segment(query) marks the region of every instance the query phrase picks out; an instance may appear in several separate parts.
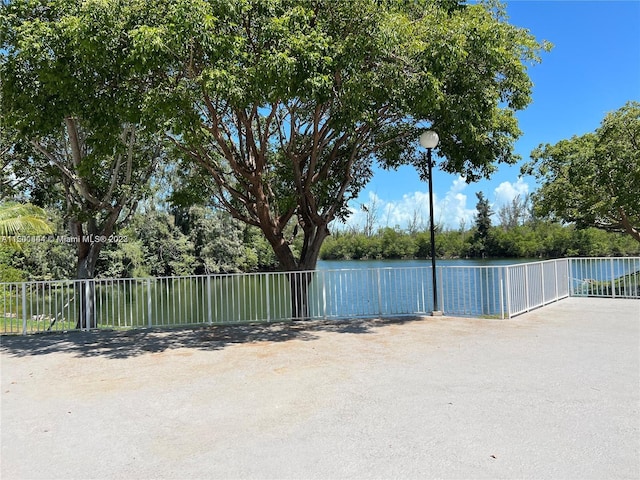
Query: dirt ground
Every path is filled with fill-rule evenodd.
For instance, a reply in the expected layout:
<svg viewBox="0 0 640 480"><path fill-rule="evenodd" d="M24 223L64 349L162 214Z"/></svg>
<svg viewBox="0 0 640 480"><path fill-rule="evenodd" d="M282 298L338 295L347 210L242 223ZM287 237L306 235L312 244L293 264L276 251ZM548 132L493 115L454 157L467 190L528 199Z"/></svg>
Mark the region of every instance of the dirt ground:
<svg viewBox="0 0 640 480"><path fill-rule="evenodd" d="M571 298L510 320L467 319L442 317L156 331L78 333L2 338L0 350L1 382L1 479L63 479L408 478L533 478L592 479L640 478L640 301Z"/></svg>

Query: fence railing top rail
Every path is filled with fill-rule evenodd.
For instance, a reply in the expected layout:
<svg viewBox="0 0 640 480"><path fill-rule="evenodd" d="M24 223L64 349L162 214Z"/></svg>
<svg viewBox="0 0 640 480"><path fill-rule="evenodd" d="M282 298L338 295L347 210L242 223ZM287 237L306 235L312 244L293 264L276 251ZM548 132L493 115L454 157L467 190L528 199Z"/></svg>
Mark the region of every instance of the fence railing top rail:
<svg viewBox="0 0 640 480"><path fill-rule="evenodd" d="M216 273L180 276L176 275L168 276L127 277L117 278L71 279L37 280L33 280L18 282L0 282L0 286L30 285L73 284L89 281L98 283L115 282L137 282L208 278L221 278L251 276L273 276L293 274L315 274L319 272L344 272L357 270L378 271L388 271L430 269L431 265L426 264L422 266L392 266L357 268L324 268L313 270L274 271L246 273L242 272ZM550 259L531 262L515 263L496 265L438 265L437 268L458 269L491 269L514 268L563 261L592 261L597 262L605 260L627 260L633 262L640 262L640 257L569 257L565 258Z"/></svg>

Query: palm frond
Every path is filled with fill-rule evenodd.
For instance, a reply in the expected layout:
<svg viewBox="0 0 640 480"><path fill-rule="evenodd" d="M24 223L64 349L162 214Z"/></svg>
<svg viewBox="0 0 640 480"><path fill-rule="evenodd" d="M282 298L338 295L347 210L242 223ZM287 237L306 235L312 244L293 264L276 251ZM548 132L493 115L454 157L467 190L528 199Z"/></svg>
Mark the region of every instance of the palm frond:
<svg viewBox="0 0 640 480"><path fill-rule="evenodd" d="M46 219L46 212L41 208L31 204L12 203L8 203L0 204L0 235L6 243L15 247L19 246L16 237L22 235L44 235L53 233L51 228Z"/></svg>

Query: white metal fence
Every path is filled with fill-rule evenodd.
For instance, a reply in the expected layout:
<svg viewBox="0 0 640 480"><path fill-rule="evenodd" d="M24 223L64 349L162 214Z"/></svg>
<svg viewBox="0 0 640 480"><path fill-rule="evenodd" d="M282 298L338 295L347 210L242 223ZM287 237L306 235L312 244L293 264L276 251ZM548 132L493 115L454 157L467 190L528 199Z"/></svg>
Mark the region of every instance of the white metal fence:
<svg viewBox="0 0 640 480"><path fill-rule="evenodd" d="M433 297L431 267L423 267L331 270L318 270L314 272L286 272L130 279L102 279L75 281L0 283L0 333L6 334L100 328L115 329L266 322L283 321L302 316L313 319L413 315L427 314L433 310ZM447 315L512 317L569 296L596 296L640 298L640 258L564 259L505 266L449 266L437 268L439 307Z"/></svg>
<svg viewBox="0 0 640 480"><path fill-rule="evenodd" d="M571 258L571 296L605 297L614 298L640 298L640 257L625 257L621 258Z"/></svg>
<svg viewBox="0 0 640 480"><path fill-rule="evenodd" d="M565 259L514 265L505 268L506 297L506 309L510 318L523 313L569 296L569 284L570 260Z"/></svg>

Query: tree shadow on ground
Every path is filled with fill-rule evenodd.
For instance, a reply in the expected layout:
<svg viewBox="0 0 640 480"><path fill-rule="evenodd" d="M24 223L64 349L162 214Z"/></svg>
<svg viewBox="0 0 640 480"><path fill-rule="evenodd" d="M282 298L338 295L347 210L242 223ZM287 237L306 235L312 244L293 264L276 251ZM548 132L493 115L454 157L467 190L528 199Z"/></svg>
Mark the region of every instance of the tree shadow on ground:
<svg viewBox="0 0 640 480"><path fill-rule="evenodd" d="M0 353L18 357L25 357L58 353L65 353L80 357L103 357L121 359L182 348L188 348L209 351L221 350L231 345L266 342L311 341L318 339L321 332L331 332L345 334L368 334L377 329L394 324L402 324L416 321L420 317L395 317L391 318L357 319L329 321L302 321L267 324L221 325L187 328L130 330L124 331L105 330L89 331L74 331L63 333L44 333L21 336L0 336Z"/></svg>

